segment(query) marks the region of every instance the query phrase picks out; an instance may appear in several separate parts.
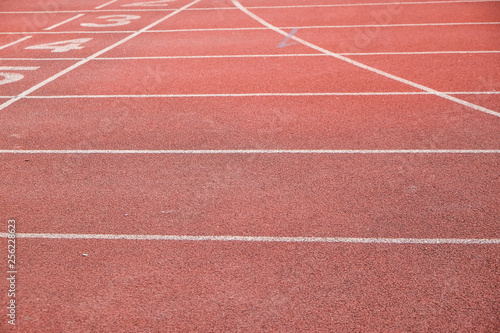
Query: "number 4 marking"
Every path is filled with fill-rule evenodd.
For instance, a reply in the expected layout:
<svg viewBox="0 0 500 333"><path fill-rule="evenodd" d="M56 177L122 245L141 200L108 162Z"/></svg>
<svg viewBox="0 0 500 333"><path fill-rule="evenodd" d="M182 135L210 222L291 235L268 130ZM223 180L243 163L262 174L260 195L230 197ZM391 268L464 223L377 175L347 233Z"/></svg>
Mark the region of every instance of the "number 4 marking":
<svg viewBox="0 0 500 333"><path fill-rule="evenodd" d="M51 52L61 53L73 50L83 49L84 48L81 44L85 43L93 39L91 38L82 38L80 39L76 39L57 42L37 45L28 47L25 49L45 49L52 50Z"/></svg>

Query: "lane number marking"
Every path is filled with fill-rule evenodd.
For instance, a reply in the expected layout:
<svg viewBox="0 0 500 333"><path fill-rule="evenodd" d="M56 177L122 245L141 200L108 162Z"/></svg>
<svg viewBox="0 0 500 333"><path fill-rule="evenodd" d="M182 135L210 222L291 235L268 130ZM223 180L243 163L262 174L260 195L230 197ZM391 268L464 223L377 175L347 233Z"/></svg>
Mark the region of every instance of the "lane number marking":
<svg viewBox="0 0 500 333"><path fill-rule="evenodd" d="M81 23L81 26L88 27L108 27L121 26L125 25L130 24L132 20L135 20L140 18L142 16L134 15L109 15L105 16L101 16L97 18L102 19L103 19L108 22L111 22L109 23Z"/></svg>
<svg viewBox="0 0 500 333"><path fill-rule="evenodd" d="M79 39L75 39L56 42L36 45L27 47L24 49L35 49L37 50L42 49L53 50L50 52L56 53L60 53L67 52L71 50L79 50L85 48L81 45L93 39L91 38L81 38Z"/></svg>
<svg viewBox="0 0 500 333"><path fill-rule="evenodd" d="M0 81L0 85L8 84L22 80L24 77L24 75L19 73L4 72L0 72L0 77L4 77ZM35 70L39 69L39 67L35 67L31 66L32 67L16 66L0 66L0 71L18 71Z"/></svg>

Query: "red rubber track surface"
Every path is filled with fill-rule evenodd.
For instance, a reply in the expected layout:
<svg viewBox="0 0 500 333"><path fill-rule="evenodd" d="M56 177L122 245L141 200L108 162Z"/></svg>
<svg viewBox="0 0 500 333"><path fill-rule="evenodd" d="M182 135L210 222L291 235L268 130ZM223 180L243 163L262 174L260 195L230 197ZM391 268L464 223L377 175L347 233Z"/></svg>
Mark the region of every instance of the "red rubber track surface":
<svg viewBox="0 0 500 333"><path fill-rule="evenodd" d="M177 13L189 0L136 6L141 0L57 0L23 1L4 0L0 4L0 136L0 261L4 274L0 282L0 332L495 332L499 330L500 222L500 1L387 4L385 0L241 0L243 6L290 36L278 35L237 8L231 0L203 0ZM16 219L16 326L8 324L9 284L7 269L7 220ZM310 43L398 77L392 79L325 54L290 38L292 34ZM490 113L425 92L405 79L488 109ZM85 38L79 47L61 53L35 46ZM129 24L89 28L85 23L102 24L115 15L134 15ZM147 32L135 33L153 24Z"/></svg>

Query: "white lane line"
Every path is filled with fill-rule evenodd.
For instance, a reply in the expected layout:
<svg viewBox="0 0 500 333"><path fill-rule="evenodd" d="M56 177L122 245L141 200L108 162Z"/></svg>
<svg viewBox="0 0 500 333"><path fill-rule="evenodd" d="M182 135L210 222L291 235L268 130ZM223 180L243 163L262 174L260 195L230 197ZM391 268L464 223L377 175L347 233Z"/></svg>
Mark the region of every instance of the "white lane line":
<svg viewBox="0 0 500 333"><path fill-rule="evenodd" d="M295 36L291 36L291 39L311 48L329 55L335 58L346 62L358 67L396 81L433 94L440 97L471 108L484 113L500 118L500 113L460 99L417 83L397 76L364 64L320 47ZM251 12L240 4L237 0L231 0L236 7L258 22L272 30L284 36L288 36L288 33L272 25L258 16Z"/></svg>
<svg viewBox="0 0 500 333"><path fill-rule="evenodd" d="M382 55L426 55L449 54L496 54L500 53L500 51L416 51L414 52L376 52L354 53L338 53L341 55L352 55L361 56Z"/></svg>
<svg viewBox="0 0 500 333"><path fill-rule="evenodd" d="M152 56L136 57L132 56L128 57L101 57L92 60L142 60L169 59L206 59L229 58L250 58L295 57L325 57L330 55L322 53L306 53L302 54L253 54L231 55L210 55L188 56ZM392 55L428 55L451 54L499 54L500 51L418 51L416 52L376 52L354 53L337 53L340 55L363 56ZM0 60L17 61L60 61L64 60L68 61L73 60L81 60L86 58L6 58L0 57Z"/></svg>
<svg viewBox="0 0 500 333"><path fill-rule="evenodd" d="M108 2L99 6L98 6L93 9L97 9L95 10L103 8L119 0L112 0Z"/></svg>
<svg viewBox="0 0 500 333"><path fill-rule="evenodd" d="M163 94L123 95L44 95L35 96L37 95L26 96L25 99L76 99L80 98L85 99L122 98L201 98L212 97L216 98L225 97L288 97L315 96L405 96L420 95L435 96L435 94L421 91L422 92L383 92L337 93L250 93L228 94ZM499 95L500 91L470 91L468 92L443 92L449 95ZM0 98L4 98L8 99L16 97L14 96L0 96Z"/></svg>
<svg viewBox="0 0 500 333"><path fill-rule="evenodd" d="M154 22L142 29L103 49L67 68L52 76L38 84L24 91L17 96L0 105L0 110L1 110L21 99L49 83L71 71L75 69L120 45L144 32L157 25L169 18L181 12L185 9L197 3L202 0L196 0L180 8L158 20Z"/></svg>
<svg viewBox="0 0 500 333"><path fill-rule="evenodd" d="M174 155L178 154L195 155L202 154L202 155L225 154L333 154L331 155L354 154L366 155L375 154L500 154L500 149L481 149L477 150L467 149L404 149L382 150L330 150L326 149L310 150L287 150L283 149L265 150L259 150L251 149L245 150L237 149L229 150L0 150L0 154L133 154L155 154Z"/></svg>
<svg viewBox="0 0 500 333"><path fill-rule="evenodd" d="M15 70L36 70L40 68L36 66L0 66L0 70L10 71Z"/></svg>
<svg viewBox="0 0 500 333"><path fill-rule="evenodd" d="M221 94L152 94L130 95L38 95L26 96L25 99L61 99L84 98L96 99L103 98L186 98L225 97L264 97L268 96L272 97L287 96L295 97L306 96L400 96L423 95L436 95L431 92L417 91L415 92L358 92L346 93L342 92L320 93L243 93ZM472 92L444 92L449 95L495 95L500 94L500 91L476 91Z"/></svg>
<svg viewBox="0 0 500 333"><path fill-rule="evenodd" d="M441 4L466 3L475 3L494 2L498 2L498 0L460 0L456 1L450 0L452 1L419 1L397 2L375 3L357 3L335 4L327 4L305 5L288 5L266 6L250 6L246 8L251 9L275 9L298 8L312 8L335 7L339 7L378 6L413 5ZM198 10L201 8L193 8L189 10Z"/></svg>
<svg viewBox="0 0 500 333"><path fill-rule="evenodd" d="M480 25L499 25L500 22L459 22L455 23L426 23L404 24L369 25L337 25L315 26L282 27L277 28L286 30L295 28L303 30L306 29L333 29L379 27L383 28L386 27L410 27L433 26L457 26ZM268 30L268 27L229 27L227 28L208 28L180 29L152 30L146 31L143 33L165 33L188 32L229 31L241 31L264 30ZM113 31L46 31L24 32L0 32L0 35L23 34L116 34L133 33L138 31L118 30Z"/></svg>
<svg viewBox="0 0 500 333"><path fill-rule="evenodd" d="M462 238L364 238L342 237L287 237L253 236L231 236L227 235L219 236L167 235L147 235L117 234L68 234L46 233L16 233L16 237L20 238L43 239L89 239L112 240L152 240L163 241L218 242L252 242L275 243L344 243L367 244L414 244L437 245L493 245L500 244L500 239L478 239L474 238L470 239ZM4 238L8 237L9 233L0 233L0 237Z"/></svg>
<svg viewBox="0 0 500 333"><path fill-rule="evenodd" d="M456 1L424 1L402 2L372 3L349 3L341 4L319 5L299 5L277 6L257 6L247 7L250 9L270 9L277 8L275 9L291 8L324 7L347 7L370 6L418 5L435 4L471 3L497 2L500 0L460 0ZM108 12L117 11L126 12L147 11L152 12L173 11L174 9L157 8L137 9L99 9L97 8L90 10L66 10L44 11L6 11L0 12L0 14L26 14L49 13L63 13L98 12ZM198 7L196 8L187 8L186 11L207 11L230 10L235 10L235 7Z"/></svg>
<svg viewBox="0 0 500 333"><path fill-rule="evenodd" d="M30 38L32 38L32 36L28 36L24 37L20 39L5 45L1 46L0 45L0 50L4 49L21 42Z"/></svg>
<svg viewBox="0 0 500 333"><path fill-rule="evenodd" d="M72 21L85 15L86 14L79 14L75 16L66 20L56 24L50 27L43 29L47 31L48 31L60 26L71 21Z"/></svg>

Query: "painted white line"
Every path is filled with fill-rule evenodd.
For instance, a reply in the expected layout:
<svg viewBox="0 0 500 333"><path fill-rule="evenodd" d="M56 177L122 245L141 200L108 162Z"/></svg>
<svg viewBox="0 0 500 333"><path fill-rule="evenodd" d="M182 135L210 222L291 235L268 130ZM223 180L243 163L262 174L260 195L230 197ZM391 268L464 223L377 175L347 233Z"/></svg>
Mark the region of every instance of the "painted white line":
<svg viewBox="0 0 500 333"><path fill-rule="evenodd" d="M277 6L258 6L246 7L250 9L273 9L319 7L348 7L369 6L373 6L404 5L415 5L438 4L469 3L497 2L500 0L459 0L457 1L432 1L398 2L376 3L349 3L341 4L319 5L299 5ZM0 12L0 14L26 14L49 13L70 13L93 12L99 13L100 12L127 12L148 11L152 12L173 11L176 9L155 8L139 9L101 9L96 7L95 9L87 10L66 10L44 11L6 11ZM231 10L238 9L234 7L198 7L196 8L187 8L186 11L208 11ZM110 3L102 5L108 5Z"/></svg>
<svg viewBox="0 0 500 333"><path fill-rule="evenodd" d="M85 15L86 14L79 14L71 18L56 24L50 27L43 29L47 31L50 30L51 30L64 24L74 20Z"/></svg>
<svg viewBox="0 0 500 333"><path fill-rule="evenodd" d="M260 150L250 149L246 150L236 149L233 150L229 149L227 150L0 150L0 154L133 154L157 154L174 155L178 154L195 155L201 154L205 155L224 154L333 154L358 154L362 155L377 154L500 154L500 149L482 149L478 150L456 149L404 149L382 150L329 150L325 149L311 150L286 150L282 149L266 150Z"/></svg>
<svg viewBox="0 0 500 333"><path fill-rule="evenodd" d="M130 95L37 95L26 96L25 99L62 99L85 98L95 99L104 98L182 98L229 97L264 97L268 96L272 97L287 96L293 97L308 96L400 96L423 95L436 95L431 92L417 91L415 92L354 92L350 93L346 92L316 93L243 93L221 94L152 94ZM474 92L444 92L445 94L452 95L496 95L500 93L499 91L476 91Z"/></svg>
<svg viewBox="0 0 500 333"><path fill-rule="evenodd" d="M322 53L311 53L305 54L254 54L232 55L210 55L188 56L159 56L129 57L102 57L94 59L99 61L104 60L112 61L113 60L119 61L120 60L144 60L167 59L206 59L229 58L262 58L285 57L325 57L330 55ZM386 55L424 55L447 54L499 54L500 51L420 51L418 52L377 52L355 53L339 53L339 55L369 56ZM0 57L0 60L17 61L60 61L64 60L68 61L81 60L86 58L4 58Z"/></svg>
<svg viewBox="0 0 500 333"><path fill-rule="evenodd" d="M153 94L133 95L43 95L35 96L37 95L26 96L25 99L76 99L80 98L85 99L121 98L203 98L240 97L290 97L313 96L405 96L420 95L435 96L435 94L421 91L422 92L377 92L343 93L345 92L337 93L251 93L229 94ZM499 95L500 91L471 91L467 92L444 92L445 94L452 95ZM0 96L0 98L4 98L8 99L16 97L14 96Z"/></svg>
<svg viewBox="0 0 500 333"><path fill-rule="evenodd" d="M119 12L164 12L170 11L171 13L177 9L102 9L98 10L92 9L82 9L80 10L65 10L43 11L10 11L0 12L0 14L37 14L68 13L96 13Z"/></svg>
<svg viewBox="0 0 500 333"><path fill-rule="evenodd" d="M185 9L197 3L202 0L194 0L194 1L182 7L158 20L150 24L144 28L132 34L109 46L102 50L97 52L90 56L65 69L34 86L24 91L20 94L4 103L0 104L0 110L5 108L19 100L25 97L49 83L71 71L94 59L118 46L135 37L166 20L167 19L181 12Z"/></svg>
<svg viewBox="0 0 500 333"><path fill-rule="evenodd" d="M75 61L84 59L86 58L1 58L0 56L0 62L1 60L14 61Z"/></svg>
<svg viewBox="0 0 500 333"><path fill-rule="evenodd" d="M93 9L97 9L95 10L103 8L119 0L112 0L102 5L96 7Z"/></svg>
<svg viewBox="0 0 500 333"><path fill-rule="evenodd" d="M36 66L0 66L0 70L10 71L15 70L36 70L40 68Z"/></svg>
<svg viewBox="0 0 500 333"><path fill-rule="evenodd" d="M0 45L0 50L4 49L21 42L30 38L32 38L32 36L28 36L24 37L20 39L5 45L1 46Z"/></svg>
<svg viewBox="0 0 500 333"><path fill-rule="evenodd" d="M123 30L111 31L85 31L81 30L83 31L46 31L24 32L0 32L0 35L21 35L25 34L42 35L56 35L65 34L63 35L72 34L128 34L133 33L138 31L127 31Z"/></svg>
<svg viewBox="0 0 500 333"><path fill-rule="evenodd" d="M377 52L355 53L338 53L341 55L351 55L362 56L383 55L427 55L450 54L496 54L500 53L500 51L417 51L415 52Z"/></svg>
<svg viewBox="0 0 500 333"><path fill-rule="evenodd" d="M499 25L500 22L458 22L456 23L429 23L407 24L397 24L375 25L338 25L316 26L281 27L277 28L286 30L295 28L303 30L306 29L333 29L377 27L385 28L386 27L410 27L433 26L457 26L480 25ZM165 33L188 32L231 31L241 31L264 30L269 30L265 27L231 27L227 28L210 28L178 29L156 30L149 30L143 33ZM22 34L118 34L133 33L138 31L119 30L111 31L85 31L47 31L25 32L0 32L0 35L9 35L13 34L17 35Z"/></svg>
<svg viewBox="0 0 500 333"><path fill-rule="evenodd" d="M274 243L343 243L366 244L409 244L432 245L493 245L500 244L500 239L477 239L447 238L363 238L341 237L286 237L252 236L212 236L208 235L204 236L182 235L146 235L116 234L67 234L45 233L16 233L16 237L20 238L41 239L69 239L73 240L86 239L113 240L145 240L168 241L211 242L251 242ZM0 237L4 238L8 237L8 233L0 233Z"/></svg>
<svg viewBox="0 0 500 333"><path fill-rule="evenodd" d="M329 55L335 58L346 62L358 67L396 81L433 94L440 97L471 108L484 113L500 118L500 113L460 99L435 90L426 86L414 82L397 76L364 64L320 47L295 36L291 36L291 39L311 48ZM272 25L258 16L251 12L240 4L237 0L231 0L233 4L246 14L258 22L272 30L284 36L288 36L288 33Z"/></svg>
<svg viewBox="0 0 500 333"><path fill-rule="evenodd" d="M494 2L498 2L498 0L460 0L456 1L450 0L452 1L417 1L397 2L375 3L357 3L335 4L327 4L305 5L288 5L266 6L250 6L245 8L252 9L275 9L298 8L312 8L335 7L356 7L360 6L364 7L369 6L378 6L411 5L443 4L464 3L475 3ZM197 10L201 8L193 8L189 10Z"/></svg>

